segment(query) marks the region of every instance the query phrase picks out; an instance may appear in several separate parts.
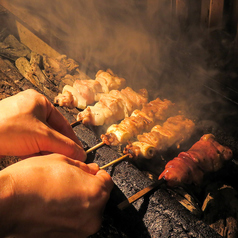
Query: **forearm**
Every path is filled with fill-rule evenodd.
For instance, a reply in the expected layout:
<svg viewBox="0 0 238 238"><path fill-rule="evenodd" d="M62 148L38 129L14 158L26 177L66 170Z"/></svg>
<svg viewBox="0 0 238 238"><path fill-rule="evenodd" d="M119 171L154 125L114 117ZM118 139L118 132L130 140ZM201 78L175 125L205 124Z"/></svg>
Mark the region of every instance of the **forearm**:
<svg viewBox="0 0 238 238"><path fill-rule="evenodd" d="M16 217L17 210L16 207L17 204L13 202L14 196L13 182L11 176L8 174L7 174L4 170L0 171L0 237L7 237L5 236L12 232L14 225L15 227L17 215Z"/></svg>

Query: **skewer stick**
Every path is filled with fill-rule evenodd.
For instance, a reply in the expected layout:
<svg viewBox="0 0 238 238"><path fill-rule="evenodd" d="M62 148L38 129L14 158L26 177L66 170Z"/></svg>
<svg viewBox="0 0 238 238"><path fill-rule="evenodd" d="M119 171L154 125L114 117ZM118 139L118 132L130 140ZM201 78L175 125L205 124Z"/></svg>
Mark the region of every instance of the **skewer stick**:
<svg viewBox="0 0 238 238"><path fill-rule="evenodd" d="M117 207L121 210L123 210L129 206L129 205L137 200L154 189L162 184L166 182L166 180L162 178L163 179L158 180L158 181L153 183L147 187L143 189L137 193L133 195L124 201L120 203Z"/></svg>
<svg viewBox="0 0 238 238"><path fill-rule="evenodd" d="M96 145L87 150L86 153L87 154L96 149L100 147L106 143L103 142L101 142ZM73 128L81 123L81 121L76 121L70 124L72 128Z"/></svg>
<svg viewBox="0 0 238 238"><path fill-rule="evenodd" d="M96 149L100 147L105 144L103 141L99 143L87 150L86 153L87 154Z"/></svg>
<svg viewBox="0 0 238 238"><path fill-rule="evenodd" d="M72 128L73 128L81 123L81 121L76 121L70 124Z"/></svg>
<svg viewBox="0 0 238 238"><path fill-rule="evenodd" d="M123 160L124 159L129 156L127 153L126 155L122 155L124 156L117 158L119 159L116 159L105 165L99 168L102 169L106 168L118 162Z"/></svg>

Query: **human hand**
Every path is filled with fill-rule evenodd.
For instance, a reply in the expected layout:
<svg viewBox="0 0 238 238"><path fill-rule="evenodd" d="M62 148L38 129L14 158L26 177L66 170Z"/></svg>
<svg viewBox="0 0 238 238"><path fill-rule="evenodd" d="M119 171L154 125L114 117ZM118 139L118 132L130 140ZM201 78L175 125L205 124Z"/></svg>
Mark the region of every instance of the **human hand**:
<svg viewBox="0 0 238 238"><path fill-rule="evenodd" d="M43 237L48 238L75 237L79 238L88 236L95 233L101 227L102 214L113 185L110 175L104 170L99 170L98 165L94 163L86 165L85 163L75 160L70 159L62 155L56 154L42 156L29 158L16 163L4 169L0 173L0 182L1 186L0 195L0 237L1 232L14 237Z"/></svg>
<svg viewBox="0 0 238 238"><path fill-rule="evenodd" d="M86 154L80 142L76 136L69 123L63 116L45 97L34 90L30 89L19 93L13 96L0 101L0 156L12 155L21 157L24 156L44 154L51 152L59 153L74 159L85 161L86 157Z"/></svg>

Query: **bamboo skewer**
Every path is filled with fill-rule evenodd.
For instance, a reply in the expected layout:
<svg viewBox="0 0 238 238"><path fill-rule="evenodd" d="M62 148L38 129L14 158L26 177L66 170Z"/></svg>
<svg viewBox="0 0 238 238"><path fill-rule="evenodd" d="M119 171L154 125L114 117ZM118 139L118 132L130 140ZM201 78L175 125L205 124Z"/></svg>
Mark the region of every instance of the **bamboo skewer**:
<svg viewBox="0 0 238 238"><path fill-rule="evenodd" d="M117 207L121 210L122 210L128 207L129 205L137 200L154 189L159 186L166 182L166 180L164 180L163 178L159 180L158 181L153 183L147 187L143 189L137 193L133 195L124 201L120 203Z"/></svg>
<svg viewBox="0 0 238 238"><path fill-rule="evenodd" d="M125 155L124 155L120 157L119 158L114 160L107 164L99 168L102 169L106 168L116 163L121 161L130 155L127 154Z"/></svg>
<svg viewBox="0 0 238 238"><path fill-rule="evenodd" d="M86 151L86 154L90 153L91 151L95 150L105 144L104 142L101 142L97 144ZM81 121L76 121L70 124L72 128L73 128L81 123Z"/></svg>
<svg viewBox="0 0 238 238"><path fill-rule="evenodd" d="M76 121L70 124L72 128L73 128L81 123L81 121Z"/></svg>
<svg viewBox="0 0 238 238"><path fill-rule="evenodd" d="M87 154L94 150L95 150L105 144L103 141L99 143L87 150L86 153Z"/></svg>

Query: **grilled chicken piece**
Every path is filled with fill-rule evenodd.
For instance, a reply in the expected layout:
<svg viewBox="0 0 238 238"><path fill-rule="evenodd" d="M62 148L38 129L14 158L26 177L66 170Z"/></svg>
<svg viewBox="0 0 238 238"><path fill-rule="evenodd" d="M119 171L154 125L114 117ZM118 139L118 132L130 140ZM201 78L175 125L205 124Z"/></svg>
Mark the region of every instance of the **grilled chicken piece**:
<svg viewBox="0 0 238 238"><path fill-rule="evenodd" d="M73 86L86 101L87 106L88 105L91 104L95 102L95 94L99 92L102 92L102 87L100 83L98 81L94 80L76 80L73 85Z"/></svg>
<svg viewBox="0 0 238 238"><path fill-rule="evenodd" d="M65 106L71 108L77 107L80 109L85 109L87 105L93 104L96 100L97 102L102 95L103 94L108 93L112 90L116 90L125 86L125 79L116 76L109 70L105 72L101 70L96 74L96 79L75 80L72 86L68 85L64 86L62 92L54 99L54 103L60 106ZM86 100L86 105L84 104Z"/></svg>
<svg viewBox="0 0 238 238"><path fill-rule="evenodd" d="M80 109L82 109L86 108L86 106L95 102L95 94L99 92L102 92L102 88L99 82L98 82L94 80L91 79L87 80L76 80L73 84L73 86L65 85L62 91L62 95L61 93L54 99L54 103L59 105L60 106L64 106L69 108L73 108L76 107Z"/></svg>
<svg viewBox="0 0 238 238"><path fill-rule="evenodd" d="M54 99L54 103L60 106L64 106L71 109L76 107L80 109L82 109L86 108L87 104L87 102L85 98L73 87L68 85L65 85L62 91L62 95L61 93L57 95Z"/></svg>
<svg viewBox="0 0 238 238"><path fill-rule="evenodd" d="M168 186L177 186L183 184L189 184L193 183L197 185L201 184L203 180L204 174L217 171L222 168L225 162L231 159L233 154L231 149L218 143L215 139L214 135L210 134L206 134L197 142L186 152L182 152L176 157L172 160L167 163L164 170L159 177L159 179L164 178L167 182Z"/></svg>
<svg viewBox="0 0 238 238"><path fill-rule="evenodd" d="M127 143L131 138L136 137L136 135L140 134L144 131L149 131L155 124L162 120L164 120L170 116L175 110L175 105L170 101L165 99L163 101L158 98L144 105L142 109L140 110L137 109L133 111L130 117L127 117L118 124L114 124L110 126L107 130L106 134L101 135L102 141L106 144L115 146L115 145Z"/></svg>
<svg viewBox="0 0 238 238"><path fill-rule="evenodd" d="M147 101L147 97L143 97L145 95L147 96L147 92L145 89L136 94L131 88L127 88L124 90L119 91L113 90L109 92L111 93L101 95L100 100L93 106L88 106L84 111L79 113L77 117L77 121L82 121L83 124L98 126L106 124L107 125L111 124L131 114L131 108L141 108ZM133 101L129 100L132 98L131 93L133 96ZM124 94L119 97L120 94Z"/></svg>
<svg viewBox="0 0 238 238"><path fill-rule="evenodd" d="M152 118L156 121L163 121L167 119L168 115L170 115L174 114L177 110L174 103L173 104L170 100L164 99L162 102L162 100L158 98L150 102L144 106L143 107L141 111L147 115L148 117Z"/></svg>
<svg viewBox="0 0 238 238"><path fill-rule="evenodd" d="M124 152L126 154L130 154L132 158L142 157L148 159L152 158L155 154L155 152L164 151L173 145L179 146L182 142L188 139L191 135L193 131L195 125L191 120L186 118L182 115L178 115L173 117L168 118L162 125L157 125L153 127L149 133L145 133L137 136L138 141L131 143L125 147ZM148 145L149 151L145 150L145 145ZM152 147L154 147L152 154Z"/></svg>
<svg viewBox="0 0 238 238"><path fill-rule="evenodd" d="M127 117L130 116L134 109L139 108L142 103L142 105L147 102L148 94L148 93L146 89L140 89L139 92L136 92L129 87L125 87L127 88L120 90L122 91L116 90L111 90L109 93L109 95L116 98L121 99L124 105L125 111L125 116L123 117ZM107 100L108 94L101 94L99 100L102 101ZM107 103L106 101L105 104ZM138 96L139 94L139 98Z"/></svg>
<svg viewBox="0 0 238 238"><path fill-rule="evenodd" d="M121 78L116 75L109 69L107 71L99 70L96 75L96 79L95 80L99 82L101 84L102 88L102 92L104 93L108 93L112 90L117 90L121 89L125 87L126 82L124 78Z"/></svg>

